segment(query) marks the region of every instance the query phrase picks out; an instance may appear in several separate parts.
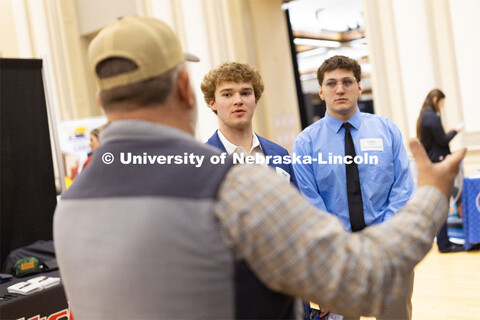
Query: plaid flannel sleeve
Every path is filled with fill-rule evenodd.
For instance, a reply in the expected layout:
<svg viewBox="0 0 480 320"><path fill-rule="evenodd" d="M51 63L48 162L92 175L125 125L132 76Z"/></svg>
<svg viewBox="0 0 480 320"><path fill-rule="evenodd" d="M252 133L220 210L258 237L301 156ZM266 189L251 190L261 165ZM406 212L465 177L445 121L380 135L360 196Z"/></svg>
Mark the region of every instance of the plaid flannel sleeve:
<svg viewBox="0 0 480 320"><path fill-rule="evenodd" d="M405 290L404 280L431 248L433 238L445 220L448 212L448 202L444 195L432 187L419 188L413 198L389 221L379 225L369 227L358 233L350 233L344 230L340 221L332 215L318 210L300 195L298 191L271 170L261 166L239 165L230 170L220 188L215 209L225 240L238 259L245 259L252 270L265 285L274 290L329 306L333 312L349 310L347 315L379 315L386 306Z"/></svg>

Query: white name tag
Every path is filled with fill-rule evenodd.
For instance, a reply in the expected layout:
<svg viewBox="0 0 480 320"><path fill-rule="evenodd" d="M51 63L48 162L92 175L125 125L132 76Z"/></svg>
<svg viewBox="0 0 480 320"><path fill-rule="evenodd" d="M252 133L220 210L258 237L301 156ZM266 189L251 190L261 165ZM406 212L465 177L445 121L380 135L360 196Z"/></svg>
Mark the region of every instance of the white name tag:
<svg viewBox="0 0 480 320"><path fill-rule="evenodd" d="M382 151L384 150L383 146L383 142L381 138L372 138L368 139L360 139L361 151Z"/></svg>
<svg viewBox="0 0 480 320"><path fill-rule="evenodd" d="M290 174L286 172L286 171L279 167L274 168L276 169L276 173L286 180L288 182L290 182Z"/></svg>

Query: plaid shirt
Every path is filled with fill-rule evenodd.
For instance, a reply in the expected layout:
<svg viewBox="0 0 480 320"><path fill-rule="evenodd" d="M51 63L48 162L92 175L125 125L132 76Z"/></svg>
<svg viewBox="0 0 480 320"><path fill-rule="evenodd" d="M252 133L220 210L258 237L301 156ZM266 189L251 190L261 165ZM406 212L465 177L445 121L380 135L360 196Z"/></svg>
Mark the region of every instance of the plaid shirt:
<svg viewBox="0 0 480 320"><path fill-rule="evenodd" d="M414 197L390 220L379 225L368 227L361 232L353 233L345 231L343 225L336 217L319 211L301 196L299 192L270 169L252 165L238 165L231 169L220 188L215 208L225 240L238 259L245 259L252 270L263 283L273 290L328 306L334 312L340 309L346 316L370 315L374 316L382 313L387 305L405 292L405 281L415 266L429 251L434 237L448 215L448 202L444 195L433 187L423 187L418 189Z"/></svg>

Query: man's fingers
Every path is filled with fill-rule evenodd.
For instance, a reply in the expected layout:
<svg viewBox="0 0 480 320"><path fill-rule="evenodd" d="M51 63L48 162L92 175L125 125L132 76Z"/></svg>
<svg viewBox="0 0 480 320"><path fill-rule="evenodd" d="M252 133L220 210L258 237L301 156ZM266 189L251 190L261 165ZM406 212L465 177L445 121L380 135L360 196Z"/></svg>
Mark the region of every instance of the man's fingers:
<svg viewBox="0 0 480 320"><path fill-rule="evenodd" d="M443 162L445 162L445 165L447 165L455 168L455 172L458 172L459 164L465 156L467 149L465 148L461 148L453 153L448 155Z"/></svg>
<svg viewBox="0 0 480 320"><path fill-rule="evenodd" d="M454 165L458 165L462 160L465 157L467 150L466 148L461 148L450 155L449 158L451 158L449 161L453 162Z"/></svg>
<svg viewBox="0 0 480 320"><path fill-rule="evenodd" d="M418 139L411 139L409 142L409 146L413 156L417 165L417 167L421 164L426 163L424 162L429 162L429 159L425 150Z"/></svg>

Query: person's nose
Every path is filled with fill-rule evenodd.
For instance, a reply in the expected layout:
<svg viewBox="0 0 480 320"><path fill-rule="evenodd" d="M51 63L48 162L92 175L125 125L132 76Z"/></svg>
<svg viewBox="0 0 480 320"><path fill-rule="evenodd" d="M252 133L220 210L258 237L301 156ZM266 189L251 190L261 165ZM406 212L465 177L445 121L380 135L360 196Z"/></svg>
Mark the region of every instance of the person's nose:
<svg viewBox="0 0 480 320"><path fill-rule="evenodd" d="M344 87L341 81L339 81L336 86L336 92L337 94L341 94L345 92Z"/></svg>
<svg viewBox="0 0 480 320"><path fill-rule="evenodd" d="M243 103L242 97L240 93L235 93L234 96L234 105L242 105Z"/></svg>

